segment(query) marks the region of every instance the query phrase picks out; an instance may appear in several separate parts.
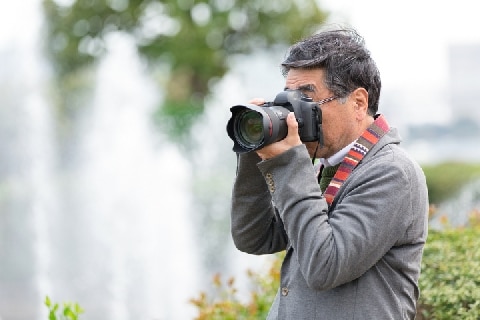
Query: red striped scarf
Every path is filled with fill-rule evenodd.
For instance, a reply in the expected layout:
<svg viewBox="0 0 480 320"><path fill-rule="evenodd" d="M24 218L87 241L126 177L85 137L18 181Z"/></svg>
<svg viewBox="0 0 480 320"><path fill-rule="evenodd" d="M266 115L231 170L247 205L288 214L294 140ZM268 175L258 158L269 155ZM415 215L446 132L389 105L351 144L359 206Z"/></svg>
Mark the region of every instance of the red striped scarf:
<svg viewBox="0 0 480 320"><path fill-rule="evenodd" d="M350 174L367 153L389 130L389 126L383 115L379 115L375 120L373 124L369 126L365 132L358 139L343 160L325 191L324 195L329 206L331 205L337 192L349 176Z"/></svg>

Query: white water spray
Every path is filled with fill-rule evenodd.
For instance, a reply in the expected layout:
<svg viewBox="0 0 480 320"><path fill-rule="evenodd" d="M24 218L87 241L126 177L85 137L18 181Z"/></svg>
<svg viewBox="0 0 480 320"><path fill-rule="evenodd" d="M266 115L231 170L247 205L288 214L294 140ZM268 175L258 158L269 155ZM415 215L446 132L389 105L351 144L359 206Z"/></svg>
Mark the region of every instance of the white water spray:
<svg viewBox="0 0 480 320"><path fill-rule="evenodd" d="M51 215L57 213L57 192L54 181L56 150L54 126L51 110L45 102L45 83L48 77L39 47L41 24L40 5L39 1L28 1L21 3L12 3L0 13L0 57L3 66L0 75L1 92L0 117L0 134L2 141L2 165L0 176L1 195L0 200L4 241L0 242L3 261L0 268L2 279L24 279L17 283L10 281L3 281L0 287L0 318L13 319L20 309L24 318L31 318L35 315L41 315L44 319L47 313L42 304L46 292L50 291L52 286L49 277L49 271L51 264L51 253L49 233L49 223ZM23 21L29 21L29 27L25 29Z"/></svg>
<svg viewBox="0 0 480 320"><path fill-rule="evenodd" d="M0 114L0 142L3 153L0 164L0 319L47 319L47 308L42 304L47 294L56 302L76 301L86 310L84 317L90 320L101 319L189 319L193 311L187 300L198 293L198 264L189 217L191 212L190 185L191 166L179 153L178 149L155 131L150 122L152 112L159 102L155 85L148 80L147 71L138 58L128 37L116 35L109 40L110 53L99 65L92 105L83 105L82 125L74 124L80 130L69 146L69 156L60 161L61 146L57 144L56 123L44 92L48 79L45 61L41 58L40 34L41 14L40 1L32 0L30 4L22 2L15 11L5 10L1 20L7 22L17 21L15 37L1 37L0 55L5 67L0 70L1 95ZM28 28L19 22L29 20Z"/></svg>
<svg viewBox="0 0 480 320"><path fill-rule="evenodd" d="M134 48L133 39L121 34L114 34L107 40L110 52L99 66L92 109L84 116L80 147L78 151L80 165L77 178L81 199L78 204L81 224L89 253L83 258L101 261L103 272L90 274L84 278L94 293L97 286L106 286L105 296L96 297L97 305L92 300L84 306L91 306L91 311L101 319L107 319L101 310L107 311L111 320L136 319L170 319L185 318L189 314L187 301L196 294L197 260L188 216L191 212L191 200L189 195L191 168L176 148L154 130L151 120L152 112L159 102L154 84L147 80L145 66L141 64Z"/></svg>

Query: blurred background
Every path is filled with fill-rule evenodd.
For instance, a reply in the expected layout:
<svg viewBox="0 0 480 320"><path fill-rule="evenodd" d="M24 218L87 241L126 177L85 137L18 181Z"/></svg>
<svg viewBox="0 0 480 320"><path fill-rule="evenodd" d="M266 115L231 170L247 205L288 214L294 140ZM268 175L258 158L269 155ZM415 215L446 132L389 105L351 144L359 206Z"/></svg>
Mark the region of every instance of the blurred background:
<svg viewBox="0 0 480 320"><path fill-rule="evenodd" d="M85 310L85 320L192 319L196 311L187 301L207 289L214 273L236 277L240 287L247 269L262 269L268 258L245 255L234 249L229 232L229 202L236 161L225 131L230 106L248 101L252 96L272 99L284 84L279 67L288 45L326 24L352 25L364 36L382 74L383 87L380 110L402 134L405 147L424 168L455 163L480 164L480 109L475 105L480 98L480 22L475 15L474 0L436 1L324 0L207 0L25 0L4 2L0 15L0 232L0 320L48 319L47 308L43 305L46 295L57 301L77 301ZM471 171L453 174L465 184L442 183L449 198L438 203L440 211L458 226L466 222L466 212L480 208L480 184Z"/></svg>

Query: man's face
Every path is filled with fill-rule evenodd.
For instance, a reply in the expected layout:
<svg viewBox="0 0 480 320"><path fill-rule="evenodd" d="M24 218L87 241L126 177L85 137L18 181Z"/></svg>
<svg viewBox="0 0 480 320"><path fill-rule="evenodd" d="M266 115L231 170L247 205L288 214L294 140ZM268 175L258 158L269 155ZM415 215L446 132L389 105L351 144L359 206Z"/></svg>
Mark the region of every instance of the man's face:
<svg viewBox="0 0 480 320"><path fill-rule="evenodd" d="M358 138L358 121L356 121L355 106L354 101L348 96L346 103L340 103L338 98L320 106L322 113L322 122L324 142L324 146L317 151L316 158L328 158ZM324 82L324 71L321 69L290 69L287 75L285 89L292 90L300 90L307 96L317 101L333 96L332 92L326 89ZM312 157L318 142L304 142Z"/></svg>

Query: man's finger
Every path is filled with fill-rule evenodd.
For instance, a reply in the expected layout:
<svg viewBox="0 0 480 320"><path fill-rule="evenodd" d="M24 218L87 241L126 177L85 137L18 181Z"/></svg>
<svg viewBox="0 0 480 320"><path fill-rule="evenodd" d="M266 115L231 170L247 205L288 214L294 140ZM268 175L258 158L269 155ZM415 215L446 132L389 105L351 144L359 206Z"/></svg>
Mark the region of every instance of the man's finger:
<svg viewBox="0 0 480 320"><path fill-rule="evenodd" d="M261 98L255 98L249 101L250 104L260 105L259 106L264 104L265 103L265 99Z"/></svg>
<svg viewBox="0 0 480 320"><path fill-rule="evenodd" d="M288 115L286 120L288 128L289 128L289 133L292 128L296 133L298 130L298 123L295 116L294 112L290 112Z"/></svg>

